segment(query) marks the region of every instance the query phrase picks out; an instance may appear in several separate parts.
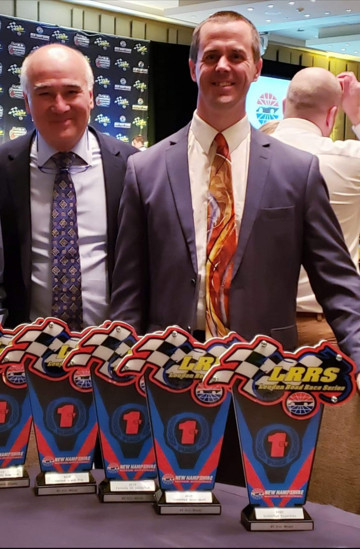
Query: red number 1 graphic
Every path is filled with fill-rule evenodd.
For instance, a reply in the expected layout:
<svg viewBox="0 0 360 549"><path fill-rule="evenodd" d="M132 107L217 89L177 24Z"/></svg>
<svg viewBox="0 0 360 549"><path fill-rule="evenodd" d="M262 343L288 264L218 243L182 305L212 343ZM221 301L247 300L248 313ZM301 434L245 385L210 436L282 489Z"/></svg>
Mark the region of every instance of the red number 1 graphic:
<svg viewBox="0 0 360 549"><path fill-rule="evenodd" d="M196 428L196 421L192 420L188 420L180 424L179 423L179 428L182 432L181 441L182 444L194 444L195 440L195 437L198 432Z"/></svg>
<svg viewBox="0 0 360 549"><path fill-rule="evenodd" d="M270 456L273 457L284 457L285 452L285 448L288 446L288 442L286 442L286 433L284 432L278 432L271 435L268 438L268 442L270 442L271 446Z"/></svg>
<svg viewBox="0 0 360 549"><path fill-rule="evenodd" d="M73 420L76 414L74 410L74 406L71 404L67 404L57 409L57 412L60 416L60 427L64 428L68 428L73 426Z"/></svg>
<svg viewBox="0 0 360 549"><path fill-rule="evenodd" d="M142 422L141 418L140 413L139 411L131 411L131 412L124 414L123 418L126 423L126 427L125 430L126 434L138 434L139 430L139 428Z"/></svg>

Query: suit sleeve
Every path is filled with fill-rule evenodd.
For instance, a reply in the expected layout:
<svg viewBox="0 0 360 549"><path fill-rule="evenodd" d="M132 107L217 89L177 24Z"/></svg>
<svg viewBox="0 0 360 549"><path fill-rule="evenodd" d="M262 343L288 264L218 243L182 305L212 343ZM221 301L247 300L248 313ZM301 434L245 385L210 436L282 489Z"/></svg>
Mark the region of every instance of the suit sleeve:
<svg viewBox="0 0 360 549"><path fill-rule="evenodd" d="M5 322L8 315L8 310L4 307L4 303L6 296L4 285L4 249L3 244L1 224L0 225L0 322L3 326Z"/></svg>
<svg viewBox="0 0 360 549"><path fill-rule="evenodd" d="M128 160L127 169L124 182L124 188L120 202L118 217L119 230L116 241L115 252L115 264L112 283L112 291L110 307L110 319L129 323L139 334L144 334L147 323L148 309L148 263L146 217L145 207L141 203L140 195L133 158L131 155Z"/></svg>
<svg viewBox="0 0 360 549"><path fill-rule="evenodd" d="M318 160L315 156L310 167L306 192L304 225L303 254L303 264L309 276L310 282L317 299L322 307L327 320L332 328L342 351L352 358L357 365L357 369L360 370L360 278L345 243L341 227L328 199L327 187L318 169Z"/></svg>

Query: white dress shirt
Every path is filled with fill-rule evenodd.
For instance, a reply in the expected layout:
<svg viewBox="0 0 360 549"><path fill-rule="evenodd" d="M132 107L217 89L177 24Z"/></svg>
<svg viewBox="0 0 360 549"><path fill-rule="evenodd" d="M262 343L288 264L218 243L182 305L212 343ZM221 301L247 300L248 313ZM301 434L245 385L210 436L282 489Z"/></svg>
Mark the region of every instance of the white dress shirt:
<svg viewBox="0 0 360 549"><path fill-rule="evenodd" d="M198 269L198 275L200 275L200 286L197 313L197 322L196 329L205 330L205 275L207 232L207 205L211 166L216 150L214 139L218 131L202 120L195 111L189 131L188 146L188 158L196 241ZM250 125L248 120L246 116L242 120L222 132L228 144L231 157L232 177L236 226L239 233L245 199L249 158L250 134Z"/></svg>
<svg viewBox="0 0 360 549"><path fill-rule="evenodd" d="M107 225L105 187L100 149L96 137L92 132L87 131L72 150L79 157L78 162L82 167L71 173L75 188L77 200L77 214L81 272L84 326L97 326L107 319L108 314L109 296L107 265ZM51 316L52 289L51 276L51 211L53 186L55 175L55 169L51 156L57 152L44 141L39 133L32 143L30 165L32 242L31 321L39 317Z"/></svg>
<svg viewBox="0 0 360 549"><path fill-rule="evenodd" d="M345 241L355 265L359 271L360 200L360 141L350 139L342 141L338 140L334 141L330 138L322 136L321 130L312 122L297 118L288 118L281 121L272 135L276 138L295 147L315 154L319 159L320 170L328 187L331 203L343 231ZM305 270L302 268L300 274L297 301L297 310L303 312L323 312L313 293ZM360 124L352 128L358 138L360 137Z"/></svg>

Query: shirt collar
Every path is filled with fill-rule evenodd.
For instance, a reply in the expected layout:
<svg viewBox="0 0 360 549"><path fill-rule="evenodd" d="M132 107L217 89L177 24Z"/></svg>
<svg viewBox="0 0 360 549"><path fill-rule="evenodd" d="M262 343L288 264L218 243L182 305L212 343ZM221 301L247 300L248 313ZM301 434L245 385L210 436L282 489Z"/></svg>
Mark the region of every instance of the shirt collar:
<svg viewBox="0 0 360 549"><path fill-rule="evenodd" d="M43 167L52 156L58 151L49 145L44 139L38 131L36 135L37 143L37 162L39 167ZM92 152L89 143L88 128L80 139L72 149L72 153L73 152L88 165L91 165L92 161Z"/></svg>
<svg viewBox="0 0 360 549"><path fill-rule="evenodd" d="M219 132L199 117L195 110L191 124L191 129L196 139L200 144L204 151L208 154L215 137ZM249 134L250 130L250 124L246 115L246 116L233 125L221 132L224 136L228 144L229 148L231 154Z"/></svg>

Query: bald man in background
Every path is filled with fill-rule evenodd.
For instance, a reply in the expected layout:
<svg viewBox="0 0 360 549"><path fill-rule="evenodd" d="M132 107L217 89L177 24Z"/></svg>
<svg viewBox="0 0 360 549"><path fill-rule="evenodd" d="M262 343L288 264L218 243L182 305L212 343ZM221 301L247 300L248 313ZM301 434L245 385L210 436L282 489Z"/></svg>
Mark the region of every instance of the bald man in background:
<svg viewBox="0 0 360 549"><path fill-rule="evenodd" d="M308 67L296 73L290 83L284 105L284 119L280 121L272 135L278 139L297 148L313 153L319 158L320 170L326 182L329 191L330 201L343 231L345 240L356 267L359 271L360 197L360 141L353 139L333 141L330 136L333 129L338 111L342 108L349 118L355 135L360 139L360 84L353 73L346 72L336 76L326 69L315 67ZM336 345L336 339L311 288L306 272L302 267L300 275L297 302L297 321L299 341L298 346L314 345L323 338Z"/></svg>
<svg viewBox="0 0 360 549"><path fill-rule="evenodd" d="M360 141L352 139L334 141L329 137L333 129L337 112L341 108L352 123L352 129L356 136L360 138L360 84L352 72L341 73L337 77L325 69L312 67L298 71L290 84L284 106L284 117L272 135L277 138L300 149L312 152L319 158L320 170L329 189L330 201L342 228L345 240L357 269L359 268L359 257L358 252L360 225ZM351 399L344 406L330 407L325 406L319 434L309 488L308 497L311 501L334 505L348 511L357 513L360 507L360 483L359 479L360 457L359 419L360 409L360 400L356 397ZM330 327L322 314L322 309L316 300L304 269L300 275L297 303L297 323L299 338L299 345L314 345L321 339L326 339L334 345L336 341ZM329 466L329 455L332 462L337 464L335 468Z"/></svg>

